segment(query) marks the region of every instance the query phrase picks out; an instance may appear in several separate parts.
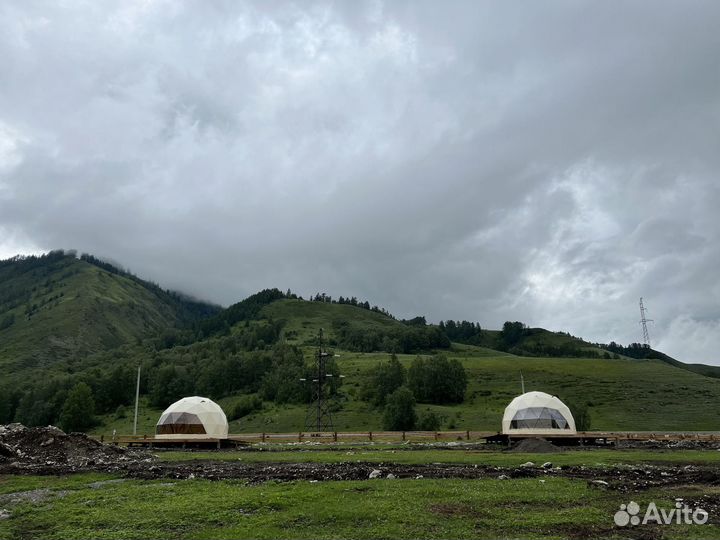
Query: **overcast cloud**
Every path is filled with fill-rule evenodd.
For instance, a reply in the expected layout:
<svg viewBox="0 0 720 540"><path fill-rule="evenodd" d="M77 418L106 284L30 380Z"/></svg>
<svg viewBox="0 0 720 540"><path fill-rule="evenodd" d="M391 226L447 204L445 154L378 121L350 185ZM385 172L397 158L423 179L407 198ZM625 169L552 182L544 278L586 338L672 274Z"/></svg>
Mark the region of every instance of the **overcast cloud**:
<svg viewBox="0 0 720 540"><path fill-rule="evenodd" d="M539 2L241 2L118 1L39 2L20 0L0 3L0 257L66 247L114 259L141 276L225 305L265 287L289 288L304 296L317 292L366 298L398 315L475 320L492 329L511 319L600 341L640 342L638 299L643 296L655 322L650 328L654 346L684 361L720 364L720 180L720 3L715 1Z"/></svg>

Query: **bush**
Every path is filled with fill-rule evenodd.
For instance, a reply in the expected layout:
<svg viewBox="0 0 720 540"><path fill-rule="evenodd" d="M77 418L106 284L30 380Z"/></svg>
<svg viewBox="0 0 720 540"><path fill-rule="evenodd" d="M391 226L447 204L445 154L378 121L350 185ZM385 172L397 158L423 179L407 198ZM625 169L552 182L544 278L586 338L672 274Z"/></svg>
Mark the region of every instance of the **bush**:
<svg viewBox="0 0 720 540"><path fill-rule="evenodd" d="M414 429L417 421L415 409L415 399L411 391L407 387L403 386L396 390L387 397L383 421L384 430L405 431Z"/></svg>
<svg viewBox="0 0 720 540"><path fill-rule="evenodd" d="M263 405L262 399L258 395L254 394L252 395L246 395L241 397L235 404L230 415L230 420L235 420L243 417L255 411L261 410Z"/></svg>
<svg viewBox="0 0 720 540"><path fill-rule="evenodd" d="M441 417L433 411L428 411L420 417L418 424L418 429L424 431L439 431L441 424Z"/></svg>

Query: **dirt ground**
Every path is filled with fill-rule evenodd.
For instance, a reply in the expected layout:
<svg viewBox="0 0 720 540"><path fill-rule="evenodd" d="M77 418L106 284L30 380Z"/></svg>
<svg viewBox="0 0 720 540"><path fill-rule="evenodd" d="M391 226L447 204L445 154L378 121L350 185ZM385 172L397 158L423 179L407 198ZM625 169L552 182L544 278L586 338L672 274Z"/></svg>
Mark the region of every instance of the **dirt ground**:
<svg viewBox="0 0 720 540"><path fill-rule="evenodd" d="M339 463L250 463L218 461L159 462L150 452L105 445L79 433L66 434L54 427L38 428L27 428L19 424L0 426L0 474L63 475L78 472L92 471L110 473L123 477L143 479L176 479L203 478L212 480L227 479L242 479L252 483L299 480L312 481L347 480L364 480L374 478L446 478L470 479L487 478L511 479L522 478L562 477L586 480L593 488L635 492L654 487L701 484L720 487L720 466L667 466L659 465L613 466L599 469L580 466L555 467L550 464L527 464L517 467L503 467L484 465L425 464L419 465L385 464L355 462ZM551 445L545 441L532 441L533 445L541 445L540 451L546 452ZM720 501L703 501L704 507L720 505Z"/></svg>

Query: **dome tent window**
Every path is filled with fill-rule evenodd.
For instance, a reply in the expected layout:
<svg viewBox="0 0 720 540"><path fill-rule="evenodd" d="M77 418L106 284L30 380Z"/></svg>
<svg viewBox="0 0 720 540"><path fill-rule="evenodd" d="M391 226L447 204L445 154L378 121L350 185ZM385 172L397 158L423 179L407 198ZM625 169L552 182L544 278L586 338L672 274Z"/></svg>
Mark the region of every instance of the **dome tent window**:
<svg viewBox="0 0 720 540"><path fill-rule="evenodd" d="M521 429L525 428L532 429L539 429L543 428L548 429L569 429L569 424L565 418L557 410L545 407L531 407L529 408L517 411L511 422L511 429Z"/></svg>
<svg viewBox="0 0 720 540"><path fill-rule="evenodd" d="M539 436L556 434L576 434L576 429L574 419L568 407L558 398L542 392L529 392L517 397L506 408L502 423L502 430L504 434L515 435L532 435Z"/></svg>
<svg viewBox="0 0 720 540"><path fill-rule="evenodd" d="M188 413L169 413L162 416L158 422L156 429L157 434L207 434L202 422L197 415Z"/></svg>
<svg viewBox="0 0 720 540"><path fill-rule="evenodd" d="M156 426L156 438L202 438L225 439L228 433L228 425L226 416L221 407L210 399L197 396L184 398L170 405L162 414Z"/></svg>

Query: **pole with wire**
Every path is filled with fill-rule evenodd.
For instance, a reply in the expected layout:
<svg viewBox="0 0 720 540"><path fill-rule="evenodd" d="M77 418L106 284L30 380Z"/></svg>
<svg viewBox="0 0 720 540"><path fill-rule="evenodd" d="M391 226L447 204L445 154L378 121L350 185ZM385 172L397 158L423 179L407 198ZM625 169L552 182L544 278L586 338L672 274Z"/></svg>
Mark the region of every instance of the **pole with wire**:
<svg viewBox="0 0 720 540"><path fill-rule="evenodd" d="M327 372L327 358L331 355L323 349L323 331L321 327L319 334L319 340L318 349L315 355L316 362L315 369L315 378L311 380L313 391L313 399L306 413L305 426L305 431L326 432L334 432L332 415L330 409L331 391L325 389L326 385L330 384L333 374ZM307 379L299 379L303 382Z"/></svg>

